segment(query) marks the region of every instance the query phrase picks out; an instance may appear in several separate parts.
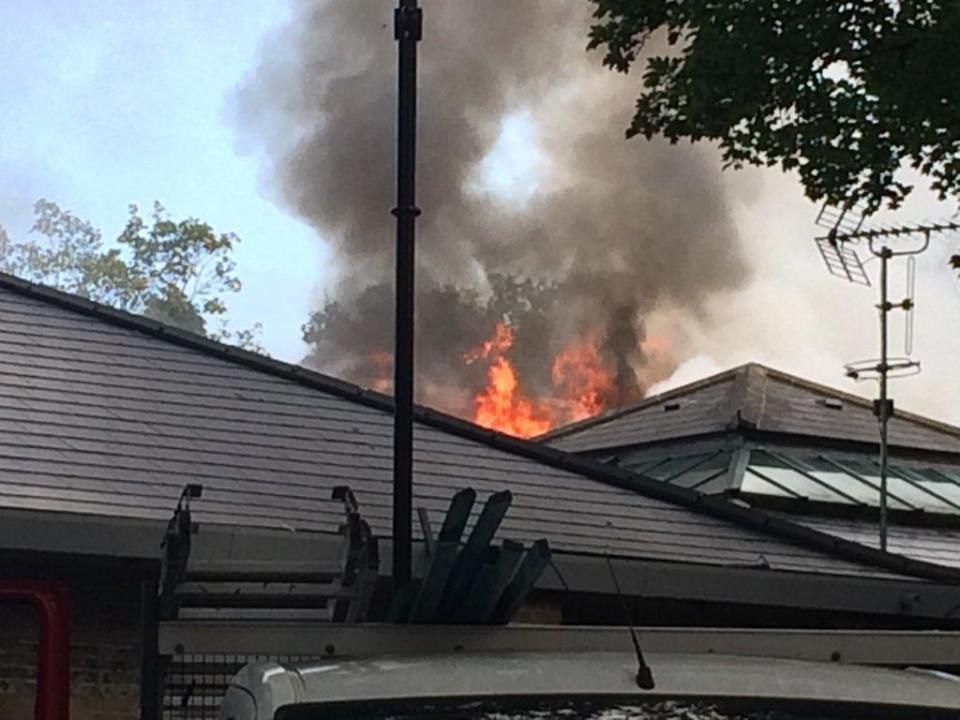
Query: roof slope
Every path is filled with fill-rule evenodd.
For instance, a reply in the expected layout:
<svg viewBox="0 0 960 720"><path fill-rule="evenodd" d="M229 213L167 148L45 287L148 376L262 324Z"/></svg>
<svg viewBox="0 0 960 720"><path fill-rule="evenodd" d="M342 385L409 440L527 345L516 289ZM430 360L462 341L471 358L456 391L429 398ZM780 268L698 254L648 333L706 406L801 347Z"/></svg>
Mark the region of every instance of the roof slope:
<svg viewBox="0 0 960 720"><path fill-rule="evenodd" d="M388 537L390 528L392 425L389 399L325 377L0 274L0 507L137 518L167 519L185 482L203 483L204 499L194 507L199 521L335 533L341 519L328 501L333 486L352 486L375 532ZM787 522L541 446L508 438L420 408L415 433L415 503L440 516L455 488L474 486L481 497L509 487L515 498L502 534L524 541L546 536L556 551L718 565L758 565L789 571L880 576L901 572L957 583L960 574L843 542Z"/></svg>
<svg viewBox="0 0 960 720"><path fill-rule="evenodd" d="M888 528L887 541L891 551L933 563L960 568L960 529L953 527L914 527L892 523ZM791 520L826 533L866 545L875 547L878 543L877 523L871 521L856 519L789 515L783 514Z"/></svg>
<svg viewBox="0 0 960 720"><path fill-rule="evenodd" d="M871 401L756 364L748 364L647 399L629 407L623 408L555 430L541 438L557 448L577 452L624 447L724 431L743 427L773 433L877 444L877 420L873 414ZM899 410L889 423L890 445L896 447L960 453L960 428Z"/></svg>

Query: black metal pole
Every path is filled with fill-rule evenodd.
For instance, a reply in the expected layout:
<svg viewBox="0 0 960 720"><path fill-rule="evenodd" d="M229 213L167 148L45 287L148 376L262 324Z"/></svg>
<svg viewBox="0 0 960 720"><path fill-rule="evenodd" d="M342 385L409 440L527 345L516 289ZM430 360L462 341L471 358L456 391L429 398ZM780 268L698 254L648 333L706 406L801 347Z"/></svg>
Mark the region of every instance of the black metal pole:
<svg viewBox="0 0 960 720"><path fill-rule="evenodd" d="M141 581L141 610L140 621L141 639L140 658L141 662L140 675L140 720L159 720L161 712L161 698L162 690L158 644L159 608L158 585L159 567L151 571L151 575Z"/></svg>
<svg viewBox="0 0 960 720"><path fill-rule="evenodd" d="M395 411L394 426L393 487L393 556L392 577L395 591L404 586L411 578L412 514L413 406L414 396L414 283L415 261L415 220L421 211L416 207L415 190L416 141L417 45L421 37L422 13L415 0L401 0L395 12L395 38L398 42L397 206L392 212L396 217L396 308L394 375Z"/></svg>

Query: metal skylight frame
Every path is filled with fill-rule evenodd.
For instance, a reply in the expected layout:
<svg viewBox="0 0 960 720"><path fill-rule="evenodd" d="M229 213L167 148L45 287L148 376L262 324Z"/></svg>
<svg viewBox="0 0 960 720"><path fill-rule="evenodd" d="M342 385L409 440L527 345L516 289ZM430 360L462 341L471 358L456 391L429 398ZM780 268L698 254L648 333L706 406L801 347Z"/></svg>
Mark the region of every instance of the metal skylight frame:
<svg viewBox="0 0 960 720"><path fill-rule="evenodd" d="M818 458L836 468L840 471L860 482L866 485L876 492L879 492L879 485L872 482L852 469L843 465L840 460L826 455L819 455ZM912 504L895 494L888 491L888 497L905 506L907 509L912 511L921 509L917 506Z"/></svg>
<svg viewBox="0 0 960 720"><path fill-rule="evenodd" d="M734 449L722 448L685 454L676 451L648 462L625 466L632 471L660 481L703 492L705 487L725 475L729 477L715 492L739 491L749 495L770 495L788 500L824 502L846 507L877 508L875 496L879 489L876 476L851 465L858 462L871 472L880 466L871 454L854 452L831 452L816 448L787 448L774 445L749 443ZM956 478L940 467L896 461L889 466L891 487L887 493L895 511L909 513L922 512L943 515L960 516L960 464L956 469ZM793 482L785 483L765 469L778 466L793 477ZM709 473L703 466L719 458L727 459L722 466ZM686 460L690 462L680 468L670 467L670 473L660 474L656 470ZM744 490L746 477L760 484L759 488ZM926 471L935 473L941 480L925 480L922 474ZM822 476L827 473L841 476L850 483L839 484L837 479ZM944 487L931 487L932 483L947 483L952 492L946 492ZM829 466L828 470L811 465L811 461ZM806 493L801 490L804 484L817 491ZM690 478L703 472L708 472L704 477ZM764 455L778 465L763 461ZM909 490L910 499L901 492ZM761 491L769 486L769 494Z"/></svg>

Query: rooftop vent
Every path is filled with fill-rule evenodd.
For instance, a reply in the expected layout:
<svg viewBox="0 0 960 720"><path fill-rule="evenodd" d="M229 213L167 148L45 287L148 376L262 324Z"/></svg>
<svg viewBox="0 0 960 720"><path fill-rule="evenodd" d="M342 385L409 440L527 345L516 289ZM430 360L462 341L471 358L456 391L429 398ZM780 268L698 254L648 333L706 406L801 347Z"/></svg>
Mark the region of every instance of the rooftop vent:
<svg viewBox="0 0 960 720"><path fill-rule="evenodd" d="M823 398L819 400L819 403L828 408L838 410L843 410L843 403L840 399L834 398Z"/></svg>
<svg viewBox="0 0 960 720"><path fill-rule="evenodd" d="M680 408L680 401L673 401L672 402L668 402L664 404L664 411L668 412L670 411L674 411Z"/></svg>

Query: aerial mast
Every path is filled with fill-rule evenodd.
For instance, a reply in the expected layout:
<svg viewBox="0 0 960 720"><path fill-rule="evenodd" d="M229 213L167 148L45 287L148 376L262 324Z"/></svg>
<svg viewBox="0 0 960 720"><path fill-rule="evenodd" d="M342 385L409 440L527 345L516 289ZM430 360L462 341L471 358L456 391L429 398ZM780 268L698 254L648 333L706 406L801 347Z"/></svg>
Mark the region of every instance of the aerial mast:
<svg viewBox="0 0 960 720"><path fill-rule="evenodd" d="M870 253L880 261L879 281L880 357L846 365L846 374L856 380L874 378L879 381L879 397L874 403L874 414L878 417L880 486L879 501L879 546L882 551L887 551L888 527L888 422L894 414L894 402L889 396L888 383L890 377L919 372L921 363L908 357L912 351L912 312L914 307L915 257L927 249L932 235L948 233L960 230L960 224L954 222L910 224L886 227L864 227L864 214L851 208L837 209L825 205L817 219L817 224L828 229L828 234L815 239L829 271L852 282L869 286L870 280L855 250L849 246L866 240ZM906 357L890 358L888 337L889 313L896 309L909 313L905 346ZM908 290L906 299L896 303L889 301L889 260L908 255ZM901 241L895 249L892 243Z"/></svg>

